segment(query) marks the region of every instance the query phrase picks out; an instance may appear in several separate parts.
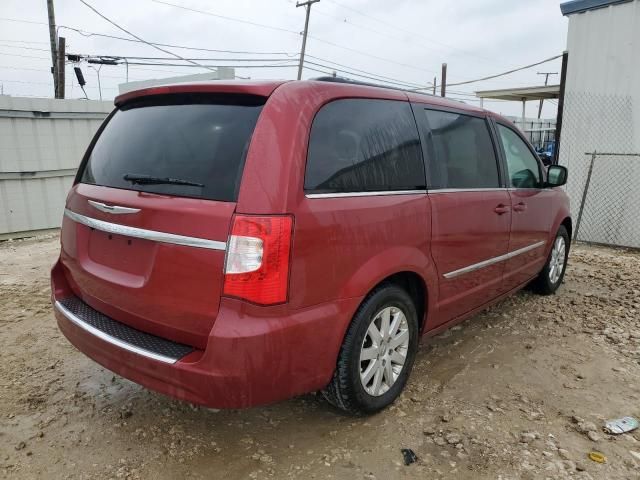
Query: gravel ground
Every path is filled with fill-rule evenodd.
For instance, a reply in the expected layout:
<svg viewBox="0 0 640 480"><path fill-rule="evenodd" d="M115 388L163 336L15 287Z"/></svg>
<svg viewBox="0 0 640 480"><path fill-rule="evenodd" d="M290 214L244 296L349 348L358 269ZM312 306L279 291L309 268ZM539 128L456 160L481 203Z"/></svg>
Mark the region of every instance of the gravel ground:
<svg viewBox="0 0 640 480"><path fill-rule="evenodd" d="M580 246L572 251L565 283L554 297L539 297L524 291L437 337L423 342L407 390L391 408L367 419L343 416L315 395L307 395L276 405L246 410L221 411L209 410L174 401L113 375L75 350L57 330L49 302L48 271L58 251L58 239L50 238L0 244L0 476L8 478L155 478L239 479L286 478L382 479L399 478L511 479L563 478L596 479L640 479L640 431L615 437L602 433L603 420L628 415L640 417L640 253ZM405 467L401 448L412 448L419 461ZM595 450L607 456L604 465L589 460L588 453Z"/></svg>

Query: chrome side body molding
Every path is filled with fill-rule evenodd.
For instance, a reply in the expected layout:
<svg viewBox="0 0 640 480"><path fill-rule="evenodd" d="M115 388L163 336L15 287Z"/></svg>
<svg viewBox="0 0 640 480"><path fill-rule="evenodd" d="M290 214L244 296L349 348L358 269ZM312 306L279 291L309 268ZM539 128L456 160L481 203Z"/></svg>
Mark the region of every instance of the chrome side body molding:
<svg viewBox="0 0 640 480"><path fill-rule="evenodd" d="M541 241L536 243L508 253L500 256L491 258L475 264L470 265L454 271L446 273L442 276L447 279L451 279L477 270L509 259L543 246L547 242Z"/></svg>

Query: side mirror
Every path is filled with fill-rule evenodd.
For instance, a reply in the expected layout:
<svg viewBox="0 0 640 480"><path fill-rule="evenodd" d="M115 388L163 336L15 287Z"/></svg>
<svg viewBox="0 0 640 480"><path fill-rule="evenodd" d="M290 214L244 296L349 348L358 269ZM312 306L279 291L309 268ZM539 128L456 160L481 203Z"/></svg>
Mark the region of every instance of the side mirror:
<svg viewBox="0 0 640 480"><path fill-rule="evenodd" d="M547 174L547 178L546 187L558 187L566 184L568 176L568 171L566 167L558 165L552 165L548 167Z"/></svg>

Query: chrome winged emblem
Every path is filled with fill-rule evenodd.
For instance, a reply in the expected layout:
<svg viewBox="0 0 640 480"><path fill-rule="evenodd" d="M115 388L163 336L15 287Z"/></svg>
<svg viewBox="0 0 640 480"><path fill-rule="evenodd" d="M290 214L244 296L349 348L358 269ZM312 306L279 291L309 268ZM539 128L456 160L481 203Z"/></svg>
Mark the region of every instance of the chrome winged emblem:
<svg viewBox="0 0 640 480"><path fill-rule="evenodd" d="M88 200L88 203L95 208L101 211L106 213L117 214L127 214L136 213L140 211L140 209L134 208L111 205L109 205L99 202L91 200Z"/></svg>

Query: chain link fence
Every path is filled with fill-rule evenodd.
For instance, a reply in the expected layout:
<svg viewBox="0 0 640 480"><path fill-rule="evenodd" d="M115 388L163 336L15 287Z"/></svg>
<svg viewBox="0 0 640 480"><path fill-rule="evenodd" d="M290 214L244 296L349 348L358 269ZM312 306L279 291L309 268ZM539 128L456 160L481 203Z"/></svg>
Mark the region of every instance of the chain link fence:
<svg viewBox="0 0 640 480"><path fill-rule="evenodd" d="M594 152L586 155L589 159L589 165L575 222L574 239L595 243L640 248L640 153L602 153Z"/></svg>
<svg viewBox="0 0 640 480"><path fill-rule="evenodd" d="M566 189L571 200L572 214L574 221L574 238L581 241L617 246L640 248L640 139L634 127L634 106L630 96L568 92L565 97L564 116L560 144L559 163L569 169L569 179Z"/></svg>

